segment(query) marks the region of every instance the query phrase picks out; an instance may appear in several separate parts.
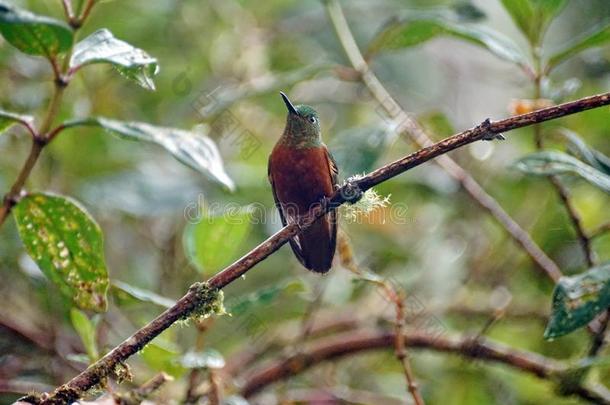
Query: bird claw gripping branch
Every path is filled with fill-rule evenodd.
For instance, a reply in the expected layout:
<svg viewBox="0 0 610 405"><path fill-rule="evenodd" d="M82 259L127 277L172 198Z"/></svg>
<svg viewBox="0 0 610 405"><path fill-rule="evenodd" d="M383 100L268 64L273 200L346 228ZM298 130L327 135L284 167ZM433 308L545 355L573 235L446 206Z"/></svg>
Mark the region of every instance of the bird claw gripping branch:
<svg viewBox="0 0 610 405"><path fill-rule="evenodd" d="M482 133L481 139L486 141L499 140L505 140L506 138L501 133L497 133L493 131L491 126L491 122L489 118L487 118L480 124L474 130Z"/></svg>

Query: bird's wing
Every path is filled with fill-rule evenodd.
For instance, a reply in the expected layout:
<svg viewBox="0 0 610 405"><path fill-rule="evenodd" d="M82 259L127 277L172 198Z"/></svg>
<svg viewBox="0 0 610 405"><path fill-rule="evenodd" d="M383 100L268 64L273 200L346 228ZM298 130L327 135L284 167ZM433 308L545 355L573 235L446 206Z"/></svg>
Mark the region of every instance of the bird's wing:
<svg viewBox="0 0 610 405"><path fill-rule="evenodd" d="M331 181L334 189L338 189L338 174L339 172L337 164L334 158L330 152L327 147L325 149L327 157L329 167L331 175ZM334 209L329 215L330 219L330 228L331 239L330 244L331 248L331 252L335 252L336 247L338 210Z"/></svg>
<svg viewBox="0 0 610 405"><path fill-rule="evenodd" d="M282 205L277 196L273 178L272 174L272 170L271 159L269 159L268 166L268 178L271 185L274 201L281 219L283 226L287 226L288 222ZM299 235L297 235L290 239L289 242L294 253L298 260L305 266L306 266L300 241ZM291 220L296 218L289 217Z"/></svg>

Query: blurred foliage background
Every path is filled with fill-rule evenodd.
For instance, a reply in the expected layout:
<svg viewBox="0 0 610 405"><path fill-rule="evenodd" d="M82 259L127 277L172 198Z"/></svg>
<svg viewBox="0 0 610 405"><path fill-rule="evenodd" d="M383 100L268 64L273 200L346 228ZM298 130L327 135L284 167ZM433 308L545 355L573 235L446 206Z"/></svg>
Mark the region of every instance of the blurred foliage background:
<svg viewBox="0 0 610 405"><path fill-rule="evenodd" d="M415 150L396 134L382 109L361 84L338 75L337 66L349 65L320 1L134 0L99 2L79 37L103 28L157 58L161 69L155 79L156 91L148 91L122 78L108 66L93 66L77 75L67 90L58 121L91 114L164 126L208 131L217 144L236 189L232 192L186 167L157 146L118 139L97 128L77 128L61 134L44 152L28 183L28 190L45 190L68 195L82 202L103 229L111 285L108 312L95 317L97 346L102 354L159 313L168 301L178 299L193 282L207 278L242 255L280 227L267 178L267 156L283 130L286 112L277 91L286 91L294 102L312 105L320 112L324 139L338 159L342 178L367 171ZM390 196L391 204L367 217L341 223L360 265L397 282L418 299L447 333L479 333L497 307L510 300L503 316L485 333L492 339L559 359L577 359L585 355L590 338L584 329L551 342L542 338L550 310L553 285L497 224L438 167L429 163L383 184L377 191ZM138 384L162 370L177 377L157 394L161 404L183 399L189 383L188 372L179 359L196 348L214 349L229 361L233 356L264 341L274 343L258 360L297 350L303 317L314 307L316 320L354 316L371 328L392 315L393 310L377 290L338 265L324 278L301 269L286 246L225 290L225 305L232 314L208 321L204 334L195 327L172 327L129 362ZM481 48L455 38L439 37L419 46L380 53L370 62L381 80L406 110L415 114L437 140L489 118L496 119L509 115L516 99L534 99L536 87L523 71ZM0 230L0 379L34 381L57 387L86 365L85 348L71 323L70 304L42 274L23 249L12 218ZM544 177L529 176L515 169L514 161L536 150L531 127L509 133L505 142L476 143L451 153L526 230L567 275L581 273L587 266L570 222L551 185ZM423 395L430 403L471 404L581 403L555 394L552 384L507 367L473 362L452 355L414 351L411 359ZM376 393L387 401L408 402L401 367L389 351L373 352L322 365L272 387L253 399L253 403L278 403L296 389L307 387L345 388ZM355 1L343 2L347 18L362 49L392 16L441 8L496 30L527 50L526 40L499 1ZM22 55L0 39L0 107L41 116L52 90L51 72L45 59ZM607 91L610 80L610 47L591 48L562 64L542 83L543 98L558 102ZM549 56L573 38L610 18L610 3L603 0L570 1L550 25L540 49ZM558 129L567 127L597 151L610 155L608 109L601 108L544 124L543 134L550 148L566 149ZM577 177L564 179L588 233L610 220L608 194ZM25 158L29 142L23 130L15 127L0 137L0 190L8 190ZM14 1L16 5L63 20L59 1ZM610 232L592 240L599 263L610 260ZM596 379L610 382L610 371L603 365L593 370ZM0 403L16 399L17 395L1 394ZM227 211L239 226L226 226ZM238 392L228 383L226 395Z"/></svg>

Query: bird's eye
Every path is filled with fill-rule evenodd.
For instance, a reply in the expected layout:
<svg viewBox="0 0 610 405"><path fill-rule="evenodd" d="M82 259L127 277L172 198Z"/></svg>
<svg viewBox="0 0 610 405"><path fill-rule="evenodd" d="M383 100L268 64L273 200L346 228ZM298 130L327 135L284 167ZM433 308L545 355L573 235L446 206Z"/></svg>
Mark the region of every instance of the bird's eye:
<svg viewBox="0 0 610 405"><path fill-rule="evenodd" d="M314 124L318 121L317 120L316 117L312 116L310 118L309 116L309 121Z"/></svg>

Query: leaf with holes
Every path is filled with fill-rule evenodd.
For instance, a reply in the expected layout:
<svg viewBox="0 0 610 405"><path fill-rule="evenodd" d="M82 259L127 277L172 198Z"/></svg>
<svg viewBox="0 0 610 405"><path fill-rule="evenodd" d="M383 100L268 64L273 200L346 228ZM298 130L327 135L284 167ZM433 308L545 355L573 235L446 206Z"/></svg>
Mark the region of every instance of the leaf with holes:
<svg viewBox="0 0 610 405"><path fill-rule="evenodd" d="M222 158L214 141L206 135L180 129L154 126L147 123L137 122L124 122L101 117L72 121L64 123L65 128L80 126L98 126L125 139L151 142L162 146L181 162L207 176L212 180L223 185L230 190L234 190L234 183L224 170Z"/></svg>
<svg viewBox="0 0 610 405"><path fill-rule="evenodd" d="M574 276L561 278L555 288L553 294L552 313L544 335L545 339L552 339L569 333L586 325L598 315L610 306L610 262L589 270L584 273Z"/></svg>
<svg viewBox="0 0 610 405"><path fill-rule="evenodd" d="M2 110L0 110L0 133L1 133L10 127L14 124L18 123L27 126L32 124L34 120L32 116L18 114Z"/></svg>
<svg viewBox="0 0 610 405"><path fill-rule="evenodd" d="M36 15L28 11L14 7L3 1L0 1L0 32L9 43L21 51L27 54L51 57L69 50L72 44L73 38L73 31L68 25L60 21L44 16Z"/></svg>
<svg viewBox="0 0 610 405"><path fill-rule="evenodd" d="M433 16L425 15L420 17L414 16L392 21L388 24L376 35L368 46L367 53L368 58L383 50L392 50L413 47L437 37L444 36L452 37L466 41L484 48L496 56L521 66L527 65L527 58L521 49L508 38L496 32L478 26L456 23Z"/></svg>
<svg viewBox="0 0 610 405"><path fill-rule="evenodd" d="M213 274L235 259L241 244L245 239L250 231L252 224L252 210L248 207L230 207L223 212L204 215L198 222L187 224L184 233L184 243L186 255L199 271L205 274Z"/></svg>
<svg viewBox="0 0 610 405"><path fill-rule="evenodd" d="M517 161L515 165L518 169L524 172L539 175L546 175L567 174L571 173L576 174L607 193L610 193L610 176L583 162L565 153L553 151L545 151L526 156Z"/></svg>
<svg viewBox="0 0 610 405"><path fill-rule="evenodd" d="M70 60L70 71L75 71L86 65L104 63L111 64L116 70L129 79L135 81L141 86L150 90L156 90L153 79L159 70L157 59L152 57L142 50L114 37L112 33L106 29L100 29L81 41L75 45L73 53Z"/></svg>
<svg viewBox="0 0 610 405"><path fill-rule="evenodd" d="M103 236L99 226L83 207L73 200L59 195L36 193L27 196L20 200L13 210L17 224L19 234L28 253L47 277L59 287L60 292L71 299L78 308L101 312L107 310L106 294L109 282L103 251Z"/></svg>
<svg viewBox="0 0 610 405"><path fill-rule="evenodd" d="M565 48L551 56L547 64L550 70L551 69L568 59L590 48L603 46L610 41L610 20L594 27L587 32L569 42Z"/></svg>
<svg viewBox="0 0 610 405"><path fill-rule="evenodd" d="M71 321L74 328L80 337L86 350L88 358L92 362L96 361L99 357L96 340L96 328L95 323L90 320L85 313L75 308L71 308L70 315Z"/></svg>

